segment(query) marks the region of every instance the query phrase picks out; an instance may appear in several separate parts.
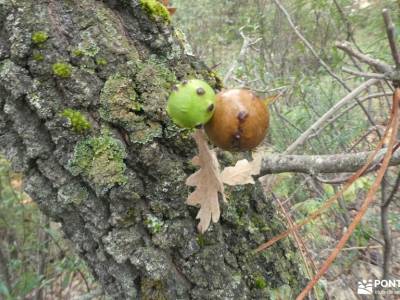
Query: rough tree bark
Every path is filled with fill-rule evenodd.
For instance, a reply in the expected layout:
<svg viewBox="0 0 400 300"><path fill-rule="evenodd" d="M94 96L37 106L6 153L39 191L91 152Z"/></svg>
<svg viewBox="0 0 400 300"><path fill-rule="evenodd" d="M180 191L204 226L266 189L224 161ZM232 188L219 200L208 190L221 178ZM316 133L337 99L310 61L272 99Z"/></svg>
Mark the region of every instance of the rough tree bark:
<svg viewBox="0 0 400 300"><path fill-rule="evenodd" d="M184 184L185 178L195 170L189 161L196 151L189 133L178 129L170 122L164 110L168 93L172 84L181 79L195 77L203 78L218 89L219 81L204 65L193 57L185 54L183 41L170 25L165 11L149 0L112 0L106 1L84 0L1 0L0 5L0 152L11 160L15 169L25 174L25 189L45 213L61 224L65 237L73 242L78 253L87 263L108 294L114 299L268 299L279 293L285 298L300 291L305 279L298 255L289 240L282 241L264 254L254 255L251 251L262 242L283 230L283 225L272 204L265 199L259 186L228 188L229 204L224 205L220 223L212 225L207 233L200 235L196 232L196 208L189 207L184 203L189 191Z"/></svg>

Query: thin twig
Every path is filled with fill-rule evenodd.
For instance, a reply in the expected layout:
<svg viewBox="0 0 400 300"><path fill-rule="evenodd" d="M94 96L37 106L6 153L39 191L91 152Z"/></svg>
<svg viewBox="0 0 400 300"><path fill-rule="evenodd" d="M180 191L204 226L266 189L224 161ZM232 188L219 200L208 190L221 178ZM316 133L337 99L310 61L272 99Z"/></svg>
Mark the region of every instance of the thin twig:
<svg viewBox="0 0 400 300"><path fill-rule="evenodd" d="M297 28L288 12L284 7L279 0L273 0L274 2L280 10L285 16L290 26L298 37L311 52L313 55L318 61L323 68L334 78L338 81L340 82L342 81L331 69L319 56L318 54L313 47Z"/></svg>
<svg viewBox="0 0 400 300"><path fill-rule="evenodd" d="M343 72L361 77L368 78L385 79L387 78L386 75L378 73L366 73L354 70L344 67L342 69Z"/></svg>
<svg viewBox="0 0 400 300"><path fill-rule="evenodd" d="M373 245L371 246L357 246L344 248L340 251L349 251L360 250L377 249L382 248L382 245ZM331 251L335 250L331 248L327 248L329 249L323 249L322 252Z"/></svg>
<svg viewBox="0 0 400 300"><path fill-rule="evenodd" d="M303 240L299 234L297 230L296 229L293 233L295 240L303 260L304 265L307 273L310 278L314 275L317 269L315 264ZM284 217L285 217L289 225L289 227L293 227L294 223L292 219L288 213L280 200L276 197L274 193L272 193L273 198L278 204ZM316 289L314 289L314 292L317 299L319 299L318 293ZM311 264L312 270L310 270L309 262Z"/></svg>
<svg viewBox="0 0 400 300"><path fill-rule="evenodd" d="M375 180L375 181L369 190L359 211L338 243L334 250L324 263L316 275L307 285L296 299L297 300L303 300L318 281L325 273L336 258L350 237L356 227L360 222L362 218L365 214L369 206L374 199L374 196L377 191L386 172L392 155L392 151L387 151L385 155L384 160ZM391 129L388 147L390 150L394 145L397 134L399 122L398 109L399 111L400 89L396 89L395 93L393 97L392 120L388 126Z"/></svg>
<svg viewBox="0 0 400 300"><path fill-rule="evenodd" d="M399 173L396 180L391 192L391 193L388 197L385 203L383 204L385 205L389 205L390 203L393 199L400 187L400 173Z"/></svg>
<svg viewBox="0 0 400 300"><path fill-rule="evenodd" d="M381 61L364 54L353 48L352 48L350 43L346 41L342 42L336 42L335 44L337 48L343 51L348 54L348 55L356 58L362 62L365 63L370 66L375 70L380 73L385 74L390 74L393 72L393 68L387 64Z"/></svg>
<svg viewBox="0 0 400 300"><path fill-rule="evenodd" d="M387 35L392 55L394 61L396 66L396 70L400 68L400 57L396 42L396 36L395 27L393 23L388 10L384 9L382 12L386 27Z"/></svg>
<svg viewBox="0 0 400 300"><path fill-rule="evenodd" d="M244 35L243 31L244 27L242 27L238 30L240 34L243 39L243 43L237 59L235 60L227 72L223 80L223 84L226 85L231 77L233 73L238 66L239 64L244 58L246 54L249 47L257 43L261 40L261 38L255 39L257 40L252 40L248 37Z"/></svg>
<svg viewBox="0 0 400 300"><path fill-rule="evenodd" d="M334 122L340 118L345 114L354 108L358 106L358 104L354 103L329 120L314 133L315 134L310 135L308 139L311 139L318 135L330 124ZM388 95L392 95L392 93L374 93L362 98L359 100L361 103L373 98L376 98ZM371 131L375 131L378 130L378 126L373 126L369 132L368 131L367 136ZM360 140L360 141L366 137L364 135ZM348 150L351 151L351 150L352 149Z"/></svg>
<svg viewBox="0 0 400 300"><path fill-rule="evenodd" d="M390 131L392 126L387 126L383 136L380 140L376 147L374 151L371 152L365 164L352 175L340 191L328 199L322 206L312 213L306 218L298 222L292 227L288 230L272 238L268 241L258 247L255 251L258 252L262 251L268 248L280 240L290 235L293 231L298 229L307 224L313 220L317 219L321 214L331 207L338 197L342 195L354 182L357 179L368 169L385 142L385 140ZM388 123L391 125L395 119L396 115L391 113L390 119ZM387 150L386 155L388 152L392 152Z"/></svg>
<svg viewBox="0 0 400 300"><path fill-rule="evenodd" d="M381 219L381 231L384 243L383 254L382 277L382 279L389 279L388 276L391 272L392 243L391 238L391 232L388 218L389 208L390 201L387 201L388 197L387 192L388 194L388 178L387 174L385 174L382 181L381 186L381 209L380 213Z"/></svg>
<svg viewBox="0 0 400 300"><path fill-rule="evenodd" d="M293 153L296 148L304 143L309 137L312 134L318 129L326 122L341 108L350 101L359 95L363 91L369 87L375 84L380 81L377 79L370 79L355 89L340 100L320 118L302 134L286 149L285 153L288 154Z"/></svg>
<svg viewBox="0 0 400 300"><path fill-rule="evenodd" d="M37 259L38 263L37 268L37 274L38 278L44 278L45 273L48 254L49 246L49 241L47 237L46 231L49 227L49 217L42 215L40 219L40 225L38 229L38 242ZM43 299L43 286L40 285L35 292L34 300L39 300Z"/></svg>
<svg viewBox="0 0 400 300"><path fill-rule="evenodd" d="M355 45L357 49L361 51L356 42L354 37L352 25L348 18L344 12L342 8L339 4L337 0L333 0L334 3L339 13L343 20L346 25L347 31L347 40L351 40L354 45Z"/></svg>
<svg viewBox="0 0 400 300"><path fill-rule="evenodd" d="M319 56L313 47L297 28L291 18L291 17L287 11L283 6L279 0L273 0L274 2L285 16L289 24L293 30L300 39L311 52L325 70L336 80L350 93L352 89L336 74L333 71ZM361 108L366 116L369 122L375 127L375 123L371 116L365 108L361 102L360 103L356 96L354 100L355 100Z"/></svg>

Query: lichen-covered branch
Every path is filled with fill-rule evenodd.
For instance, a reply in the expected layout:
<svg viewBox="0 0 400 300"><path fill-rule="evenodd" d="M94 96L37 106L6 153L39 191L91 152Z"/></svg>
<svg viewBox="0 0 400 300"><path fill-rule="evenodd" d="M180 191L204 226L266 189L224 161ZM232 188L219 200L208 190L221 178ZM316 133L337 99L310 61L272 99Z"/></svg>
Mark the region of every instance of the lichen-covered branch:
<svg viewBox="0 0 400 300"><path fill-rule="evenodd" d="M365 164L372 152L359 152L361 153L325 155L298 155L272 154L266 154L263 159L260 175L264 175L287 172L295 172L312 174L325 173L349 173L357 171L359 169ZM389 165L400 165L400 152L398 149L393 155ZM380 150L371 165L373 166L380 162L387 150Z"/></svg>

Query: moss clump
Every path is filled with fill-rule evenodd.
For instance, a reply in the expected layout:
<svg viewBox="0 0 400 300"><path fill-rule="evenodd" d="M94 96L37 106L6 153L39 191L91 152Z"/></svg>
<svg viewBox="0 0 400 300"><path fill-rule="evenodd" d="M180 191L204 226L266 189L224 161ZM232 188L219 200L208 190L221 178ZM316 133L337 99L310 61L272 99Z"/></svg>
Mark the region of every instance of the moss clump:
<svg viewBox="0 0 400 300"><path fill-rule="evenodd" d="M72 67L70 64L61 62L59 62L52 65L52 69L54 74L55 75L62 78L67 78L71 77L72 71Z"/></svg>
<svg viewBox="0 0 400 300"><path fill-rule="evenodd" d="M255 287L258 289L263 289L267 287L267 284L265 278L261 276L257 276L255 279Z"/></svg>
<svg viewBox="0 0 400 300"><path fill-rule="evenodd" d="M40 53L36 52L38 53L34 53L33 55L33 59L38 62L40 62L44 61L44 55Z"/></svg>
<svg viewBox="0 0 400 300"><path fill-rule="evenodd" d="M156 0L140 0L140 4L142 8L153 20L157 20L159 18L168 23L170 23L170 16L168 11L166 7Z"/></svg>
<svg viewBox="0 0 400 300"><path fill-rule="evenodd" d="M32 39L31 37L33 43L38 45L44 43L49 38L47 33L43 31L38 31L34 33L33 32Z"/></svg>
<svg viewBox="0 0 400 300"><path fill-rule="evenodd" d="M125 149L120 141L107 135L103 134L102 136L90 138L80 142L75 146L73 158L69 162L68 168L74 176L81 175L89 181L95 188L97 194L102 194L108 191L109 189L118 184L123 184L127 181L125 174L126 166L124 162L126 155Z"/></svg>
<svg viewBox="0 0 400 300"><path fill-rule="evenodd" d="M96 64L100 66L108 65L106 64L108 63L107 60L105 58L97 58L96 60Z"/></svg>
<svg viewBox="0 0 400 300"><path fill-rule="evenodd" d="M72 128L73 131L77 133L83 133L91 128L91 124L89 123L84 115L78 111L71 109L65 109L61 114L61 115L69 120L71 124Z"/></svg>
<svg viewBox="0 0 400 300"><path fill-rule="evenodd" d="M72 52L72 56L76 57L80 57L84 56L84 53L81 49L77 48L79 49L74 49Z"/></svg>

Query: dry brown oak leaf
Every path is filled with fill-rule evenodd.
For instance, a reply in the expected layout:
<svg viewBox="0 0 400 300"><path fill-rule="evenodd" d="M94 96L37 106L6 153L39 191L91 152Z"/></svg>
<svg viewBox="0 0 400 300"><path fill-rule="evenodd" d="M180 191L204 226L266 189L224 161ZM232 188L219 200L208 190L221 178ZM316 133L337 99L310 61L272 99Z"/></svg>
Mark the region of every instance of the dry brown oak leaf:
<svg viewBox="0 0 400 300"><path fill-rule="evenodd" d="M253 156L253 161L250 162L245 159L238 161L234 167L227 167L221 173L215 150L210 150L203 130L196 130L193 136L198 148L198 155L192 159L192 163L200 167L200 169L186 179L186 185L196 187L194 191L188 197L186 203L193 206L200 206L196 219L200 220L197 228L199 232L204 233L209 227L211 220L215 223L218 222L220 215L220 209L218 199L218 194L221 194L223 201L227 202L224 193L224 183L230 185L254 184L254 180L252 176L259 174L262 160L260 153Z"/></svg>

